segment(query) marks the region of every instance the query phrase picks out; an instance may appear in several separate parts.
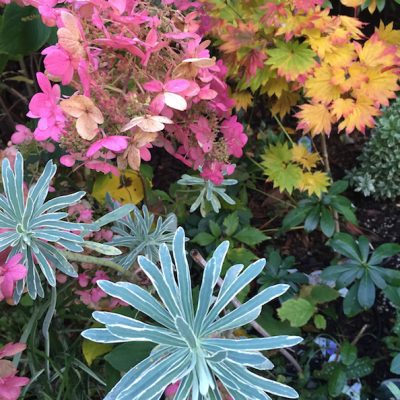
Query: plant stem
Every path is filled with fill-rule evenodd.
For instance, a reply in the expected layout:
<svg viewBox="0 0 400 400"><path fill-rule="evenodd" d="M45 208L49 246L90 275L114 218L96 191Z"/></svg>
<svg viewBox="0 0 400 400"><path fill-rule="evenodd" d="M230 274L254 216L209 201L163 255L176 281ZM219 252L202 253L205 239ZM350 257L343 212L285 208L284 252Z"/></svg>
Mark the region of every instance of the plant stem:
<svg viewBox="0 0 400 400"><path fill-rule="evenodd" d="M332 178L330 165L326 138L324 134L321 134L321 140L322 152L324 163L325 171L329 176L332 184L333 181ZM336 210L333 210L333 215L335 223L335 232L338 233L340 232L339 216Z"/></svg>
<svg viewBox="0 0 400 400"><path fill-rule="evenodd" d="M302 369L295 358L285 349L279 349L279 352L291 363L298 373L302 373ZM205 267L206 263L205 259L201 255L198 250L195 249L190 252L191 256L196 263L203 268ZM258 324L255 320L249 323L261 336L266 337L272 337L260 324ZM235 308L239 308L242 304L235 296L231 301ZM223 279L219 278L218 277L217 284L220 288L224 283Z"/></svg>
<svg viewBox="0 0 400 400"><path fill-rule="evenodd" d="M74 253L64 250L62 252L65 257L70 261L82 263L94 264L107 267L113 269L118 272L124 276L129 277L132 275L128 271L118 264L109 259L101 258L93 256L85 255L78 253Z"/></svg>
<svg viewBox="0 0 400 400"><path fill-rule="evenodd" d="M279 126L285 134L288 139L289 140L291 144L295 144L294 143L292 139L286 129L283 125L279 119L276 115L274 115L274 119L275 119Z"/></svg>
<svg viewBox="0 0 400 400"><path fill-rule="evenodd" d="M56 288L55 286L51 288L51 295L49 307L46 314L43 324L42 329L42 333L45 340L45 353L46 357L45 364L45 368L49 383L51 378L50 373L50 341L49 330L52 319L55 313L56 308L57 294Z"/></svg>
<svg viewBox="0 0 400 400"><path fill-rule="evenodd" d="M19 62L20 66L26 77L27 78L29 78L29 72L26 66L23 56L22 55L19 59ZM29 96L30 98L33 97L34 94L32 88L29 84L29 83L25 81L25 85Z"/></svg>

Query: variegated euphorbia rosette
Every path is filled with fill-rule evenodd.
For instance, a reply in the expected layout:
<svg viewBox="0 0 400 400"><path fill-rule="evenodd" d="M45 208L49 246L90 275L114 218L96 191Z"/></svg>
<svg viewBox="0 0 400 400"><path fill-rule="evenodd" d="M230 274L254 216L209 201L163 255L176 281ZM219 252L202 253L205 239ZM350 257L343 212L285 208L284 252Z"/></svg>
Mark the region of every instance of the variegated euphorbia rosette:
<svg viewBox="0 0 400 400"><path fill-rule="evenodd" d="M243 265L232 266L226 273L225 279L216 298L214 292L229 245L226 241L217 248L205 267L196 312L194 307L190 273L184 245L186 233L179 227L174 237L172 258L166 245L162 245L159 252L160 268L145 257L139 257L139 264L154 286L158 299L137 285L125 282L98 281L99 286L108 294L122 300L154 320L154 324L108 312L94 312L92 317L106 327L89 329L81 333L86 339L102 343L115 343L139 341L149 341L157 344L149 356L129 371L106 396L104 400L159 400L168 385L178 380L182 381L174 400L201 399L222 399L216 383L218 379L235 400L270 400L268 393L288 398L298 398L297 392L289 386L268 379L247 369L270 370L274 365L261 351L294 346L303 340L298 336L280 336L263 338L233 339L224 338L223 333L249 323L258 317L264 304L281 295L288 289L289 285L277 285L267 288L233 311L220 315L234 297L262 272L266 260L259 260L243 270Z"/></svg>
<svg viewBox="0 0 400 400"><path fill-rule="evenodd" d="M119 250L107 245L86 241L84 236L91 232L100 230L103 225L125 216L133 209L134 205L125 205L104 216L92 224L77 223L66 221L69 213L60 211L77 202L84 196L86 192L79 192L46 200L51 182L56 173L57 168L52 161L48 162L36 183L25 194L24 187L24 161L21 153L17 153L13 169L8 159L4 159L2 163L2 183L4 190L4 194L0 194L0 226L2 230L0 237L0 252L9 250L9 260L16 254L22 255L19 261L26 267L27 271L26 277L17 281L13 299L18 302L26 286L30 297L34 299L38 296L44 297L44 291L39 273L39 269L51 287L56 287L56 269L71 277L78 277L77 273L65 256L64 250L72 252L84 252L84 246L105 254L109 253L113 255L120 254Z"/></svg>

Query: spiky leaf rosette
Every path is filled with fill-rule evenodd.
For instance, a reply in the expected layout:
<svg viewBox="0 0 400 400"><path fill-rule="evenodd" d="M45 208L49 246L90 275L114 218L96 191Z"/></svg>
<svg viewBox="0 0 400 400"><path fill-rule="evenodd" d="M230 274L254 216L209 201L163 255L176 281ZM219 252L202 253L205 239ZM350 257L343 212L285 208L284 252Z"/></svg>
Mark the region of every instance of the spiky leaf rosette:
<svg viewBox="0 0 400 400"><path fill-rule="evenodd" d="M123 207L101 218L94 224L79 224L63 220L68 216L68 212L59 211L77 202L85 195L83 191L68 195L57 197L45 202L49 189L50 183L56 172L57 168L50 160L46 165L42 174L34 186L30 188L25 199L24 192L24 168L22 155L17 153L13 170L8 159L4 159L2 163L2 180L4 191L0 196L0 227L4 230L0 238L0 252L10 247L12 249L9 257L17 253L23 253L23 263L28 270L26 278L17 282L13 300L18 302L26 285L30 297L34 300L37 296L44 297L44 292L38 270L39 267L48 283L52 286L56 286L55 268L68 276L77 277L77 272L62 253L61 248L73 252L83 252L83 246L94 248L98 251L112 251L117 249L97 243L86 242L83 237L87 233L98 230L103 225L123 216L132 209L131 206Z"/></svg>
<svg viewBox="0 0 400 400"><path fill-rule="evenodd" d="M274 366L260 351L289 347L297 344L303 339L293 336L282 336L235 340L222 337L221 333L249 323L258 317L264 304L286 292L289 286L280 284L267 288L230 313L219 316L232 299L263 270L265 260L259 260L243 270L243 265L233 266L227 271L224 282L215 300L213 294L229 246L228 242L223 242L215 251L205 268L196 313L194 309L190 274L184 244L186 235L181 227L176 232L173 243L173 260L165 244L161 245L159 253L161 269L145 257L138 257L139 264L152 283L160 301L138 286L127 282L98 281L99 286L108 294L124 301L142 313L153 319L157 326L111 312L94 312L92 317L106 327L89 329L81 333L86 339L102 343L115 343L135 341L149 341L157 344L150 356L131 369L106 396L105 400L153 400L160 399L166 387L173 382L182 380L174 400L200 399L204 400L223 399L216 383L217 378L235 400L267 400L271 398L265 392L288 398L298 398L297 392L289 386L271 380L249 371L247 367L262 370L270 370Z"/></svg>
<svg viewBox="0 0 400 400"><path fill-rule="evenodd" d="M161 244L166 244L171 250L173 237L177 227L177 220L176 215L172 213L168 215L165 220L159 216L154 227L154 214L150 213L144 204L141 212L137 207L133 206L133 210L134 218L130 215L115 222L112 227L112 230L115 234L109 245L119 247L125 247L129 251L114 258L115 262L127 269L130 268L137 259L139 255L143 255L152 260L158 259L158 252ZM117 203L111 203L114 209L118 207Z"/></svg>

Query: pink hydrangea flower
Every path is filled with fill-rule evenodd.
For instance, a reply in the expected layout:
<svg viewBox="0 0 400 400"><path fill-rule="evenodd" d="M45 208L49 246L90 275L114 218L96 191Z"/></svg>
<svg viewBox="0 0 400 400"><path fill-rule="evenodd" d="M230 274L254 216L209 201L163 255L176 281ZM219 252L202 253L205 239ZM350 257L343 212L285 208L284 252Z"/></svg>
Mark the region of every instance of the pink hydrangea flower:
<svg viewBox="0 0 400 400"><path fill-rule="evenodd" d="M27 346L23 343L7 343L4 347L0 348L0 400L17 400L19 397L21 392L21 388L29 383L29 379L25 377L20 377L16 376L17 370L14 366L12 362L7 360L3 360L4 357L10 357L23 351Z"/></svg>
<svg viewBox="0 0 400 400"><path fill-rule="evenodd" d="M179 388L181 381L178 381L170 385L165 389L164 393L166 397L172 398L177 392Z"/></svg>
<svg viewBox="0 0 400 400"><path fill-rule="evenodd" d="M58 142L64 130L66 119L62 110L58 105L61 93L59 85L52 86L48 78L42 73L37 73L36 78L43 93L38 93L33 96L29 104L29 110L27 116L31 118L39 118L38 126L35 131L34 134L35 139L39 141L45 140L50 138Z"/></svg>
<svg viewBox="0 0 400 400"><path fill-rule="evenodd" d="M22 264L20 262L23 256L22 254L18 253L12 257L1 266L0 267L0 300L12 298L16 282L24 278L27 274L27 268Z"/></svg>
<svg viewBox="0 0 400 400"><path fill-rule="evenodd" d="M45 67L47 72L53 76L61 79L61 83L65 85L69 84L72 80L75 68L75 64L73 59L71 55L66 50L59 46L55 45L56 46L51 46L43 50L41 54L45 55L44 62Z"/></svg>
<svg viewBox="0 0 400 400"><path fill-rule="evenodd" d="M18 145L24 143L28 143L32 141L33 139L33 134L31 130L27 127L26 126L21 124L17 124L16 127L16 131L12 134L11 138L11 142L16 145Z"/></svg>
<svg viewBox="0 0 400 400"><path fill-rule="evenodd" d="M105 148L114 152L119 153L123 152L128 146L129 137L123 136L109 136L111 137L106 137L97 141L90 146L87 152L87 158L92 156L101 149Z"/></svg>

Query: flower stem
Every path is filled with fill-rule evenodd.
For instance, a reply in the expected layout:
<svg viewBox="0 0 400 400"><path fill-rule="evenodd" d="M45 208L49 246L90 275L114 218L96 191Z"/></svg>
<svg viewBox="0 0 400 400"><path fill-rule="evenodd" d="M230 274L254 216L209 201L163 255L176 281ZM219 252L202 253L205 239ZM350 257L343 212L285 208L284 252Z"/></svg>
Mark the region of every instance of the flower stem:
<svg viewBox="0 0 400 400"><path fill-rule="evenodd" d="M107 267L113 269L118 272L127 277L132 276L128 271L118 264L109 259L101 258L93 256L85 255L78 253L73 253L65 250L61 252L69 261L73 261L75 262L93 264Z"/></svg>
<svg viewBox="0 0 400 400"><path fill-rule="evenodd" d="M51 378L50 371L50 339L49 330L52 319L55 313L56 308L57 294L56 288L55 286L51 288L51 295L49 307L46 314L43 324L42 328L42 332L45 342L45 354L46 358L45 363L45 368L49 383Z"/></svg>

